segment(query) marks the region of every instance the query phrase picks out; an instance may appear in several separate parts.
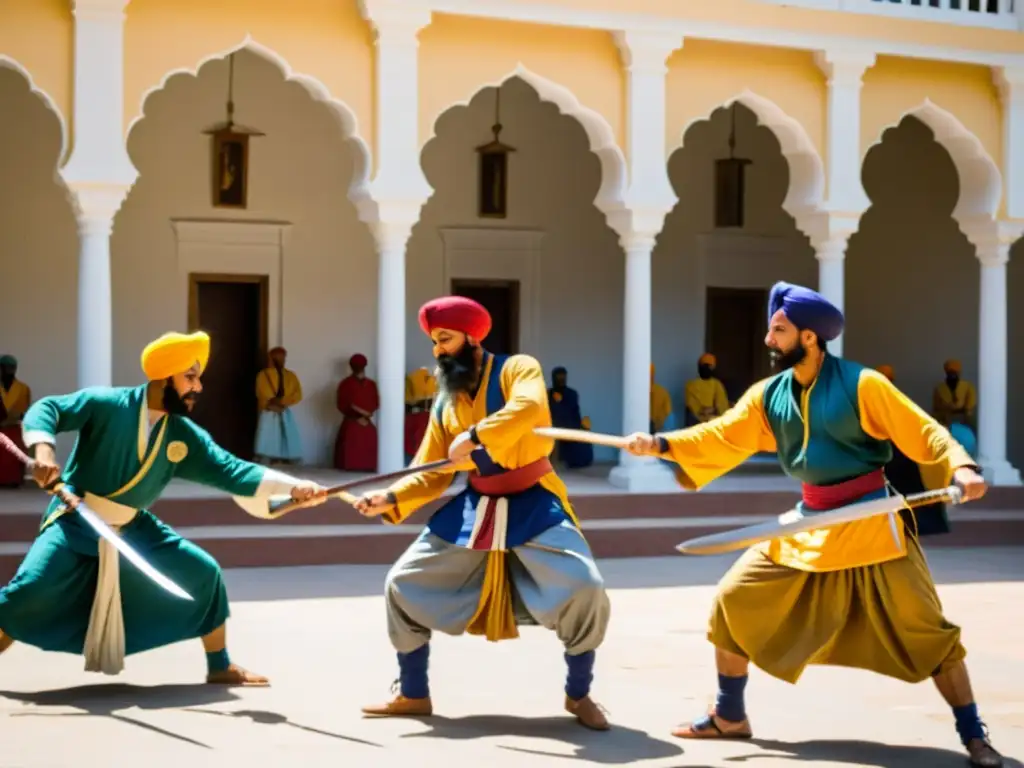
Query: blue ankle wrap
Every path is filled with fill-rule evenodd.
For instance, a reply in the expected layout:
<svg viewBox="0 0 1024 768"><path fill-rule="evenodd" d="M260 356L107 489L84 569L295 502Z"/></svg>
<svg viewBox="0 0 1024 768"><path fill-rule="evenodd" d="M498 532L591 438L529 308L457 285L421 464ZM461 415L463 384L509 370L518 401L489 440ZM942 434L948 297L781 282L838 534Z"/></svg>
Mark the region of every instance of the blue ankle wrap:
<svg viewBox="0 0 1024 768"><path fill-rule="evenodd" d="M429 643L408 654L398 653L398 659L400 671L400 686L401 694L407 698L414 699L420 699L429 697L428 671L429 651Z"/></svg>

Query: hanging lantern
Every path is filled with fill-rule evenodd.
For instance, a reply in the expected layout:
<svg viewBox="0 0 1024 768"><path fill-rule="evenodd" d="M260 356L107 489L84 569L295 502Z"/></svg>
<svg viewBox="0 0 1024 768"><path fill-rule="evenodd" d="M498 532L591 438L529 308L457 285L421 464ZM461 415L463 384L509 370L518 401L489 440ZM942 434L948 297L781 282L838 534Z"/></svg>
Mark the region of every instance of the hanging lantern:
<svg viewBox="0 0 1024 768"><path fill-rule="evenodd" d="M495 122L492 126L493 140L475 148L478 155L478 216L485 218L498 218L503 219L507 217L508 194L508 155L517 149L500 142L500 134L503 128L500 121L500 85L495 91Z"/></svg>
<svg viewBox="0 0 1024 768"><path fill-rule="evenodd" d="M748 158L735 158L736 132L736 102L731 106L732 124L729 140L729 157L715 160L715 228L743 228L745 220L745 177L746 167L754 162Z"/></svg>

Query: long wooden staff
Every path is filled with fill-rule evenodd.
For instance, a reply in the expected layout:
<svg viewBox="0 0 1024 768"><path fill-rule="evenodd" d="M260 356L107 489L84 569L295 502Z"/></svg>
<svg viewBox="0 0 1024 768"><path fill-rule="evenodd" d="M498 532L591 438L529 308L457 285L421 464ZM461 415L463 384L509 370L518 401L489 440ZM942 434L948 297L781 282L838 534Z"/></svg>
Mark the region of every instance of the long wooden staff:
<svg viewBox="0 0 1024 768"><path fill-rule="evenodd" d="M533 431L535 435L563 441L581 442L618 448L626 448L630 442L627 437L592 432L588 430L580 430L549 427L536 427Z"/></svg>
<svg viewBox="0 0 1024 768"><path fill-rule="evenodd" d="M362 486L377 485L422 472L434 472L450 470L456 465L448 459L444 459L417 466L412 466L391 472L354 480L327 488L327 498L335 498L353 506L359 498L347 491ZM276 519L295 510L306 508L320 504L320 499L315 502L295 501L288 497L279 497L268 499L250 499L239 497L233 497L235 502L253 516L269 519Z"/></svg>

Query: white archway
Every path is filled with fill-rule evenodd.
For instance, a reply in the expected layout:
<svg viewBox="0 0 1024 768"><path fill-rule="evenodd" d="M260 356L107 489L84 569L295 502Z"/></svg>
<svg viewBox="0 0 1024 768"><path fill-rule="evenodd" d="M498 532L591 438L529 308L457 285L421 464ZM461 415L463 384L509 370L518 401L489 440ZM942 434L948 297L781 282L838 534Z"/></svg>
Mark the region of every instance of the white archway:
<svg viewBox="0 0 1024 768"><path fill-rule="evenodd" d="M442 116L453 109L468 108L472 99L486 87L499 88L511 79L518 78L530 85L537 93L541 101L549 102L557 106L560 112L575 119L583 128L588 138L590 149L599 159L601 166L601 183L593 204L606 215L623 207L628 176L624 154L616 141L613 129L602 115L582 104L571 90L530 70L520 63L512 72L494 81L482 84L463 100L449 106L436 116L432 123L433 131L424 146L437 136L437 126Z"/></svg>
<svg viewBox="0 0 1024 768"><path fill-rule="evenodd" d="M790 170L789 188L782 204L783 209L799 223L801 216L817 210L823 202L825 190L825 174L823 161L804 126L786 113L772 101L749 90L743 92L727 100L713 110L730 107L737 102L751 110L757 116L759 124L769 129L776 137ZM683 143L685 143L685 134L694 124L710 118L710 114L693 120L683 129Z"/></svg>
<svg viewBox="0 0 1024 768"><path fill-rule="evenodd" d="M314 77L296 72L282 56L272 49L261 44L249 34L240 43L205 57L192 66L168 71L160 82L143 93L139 106L139 111L129 124L125 133L126 147L133 128L145 117L146 104L150 97L163 89L171 78L180 75L198 77L199 70L207 63L227 57L233 53L246 50L255 54L276 66L287 82L295 82L303 86L314 100L327 106L336 117L344 140L355 145L353 177L347 196L355 203L370 199L369 184L372 165L370 147L359 133L358 121L354 112L348 105L332 96L326 86Z"/></svg>
<svg viewBox="0 0 1024 768"><path fill-rule="evenodd" d="M992 220L998 213L1002 190L1002 179L998 166L988 153L979 139L952 114L926 99L922 104L902 114L896 122L885 127L867 151L880 144L885 133L889 130L897 128L904 118L909 116L918 119L932 131L935 139L949 154L957 170L960 182L960 192L957 204L951 215L961 225L982 218ZM866 158L866 151L862 163Z"/></svg>
<svg viewBox="0 0 1024 768"><path fill-rule="evenodd" d="M51 96L36 84L29 70L16 60L0 52L0 66L16 72L23 77L30 92L41 100L57 119L60 129L61 142L59 152L54 164L54 178L63 188L68 189L60 170L68 151L69 135L67 120Z"/></svg>

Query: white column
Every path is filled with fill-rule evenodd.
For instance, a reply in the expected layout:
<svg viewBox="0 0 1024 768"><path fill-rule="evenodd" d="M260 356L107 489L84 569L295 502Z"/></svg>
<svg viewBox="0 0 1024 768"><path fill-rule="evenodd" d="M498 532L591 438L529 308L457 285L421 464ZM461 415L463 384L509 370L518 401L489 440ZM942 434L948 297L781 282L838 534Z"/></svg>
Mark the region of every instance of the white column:
<svg viewBox="0 0 1024 768"><path fill-rule="evenodd" d="M404 466L404 389L406 358L406 322L405 299L406 274L405 265L406 246L411 230L411 225L379 223L374 227L379 259L378 298L377 379L380 401L378 424L378 472L394 471Z"/></svg>
<svg viewBox="0 0 1024 768"><path fill-rule="evenodd" d="M976 231L967 234L976 247L980 268L979 364L978 371L978 439L979 461L990 484L1016 486L1021 484L1021 475L1007 460L1006 445L1008 402L1007 264L1011 245L1024 231L1024 225L995 222L989 224L983 234Z"/></svg>
<svg viewBox="0 0 1024 768"><path fill-rule="evenodd" d="M1005 188L1005 216L1010 219L1024 219L1024 69L996 68L992 74L1001 96L1003 117L1002 135L1003 141L1003 160L1002 175Z"/></svg>
<svg viewBox="0 0 1024 768"><path fill-rule="evenodd" d="M379 255L378 314L376 375L381 404L378 422L378 472L399 470L404 464L404 406L406 359L406 246L413 226L418 220L422 206L432 193L420 166L418 94L418 32L430 22L430 13L398 7L387 1L363 0L363 14L374 26L376 38L375 93L376 172L370 186L370 199L359 203L360 215L374 233Z"/></svg>
<svg viewBox="0 0 1024 768"><path fill-rule="evenodd" d="M827 78L826 139L825 156L827 173L826 180L825 201L821 209L797 217L797 225L810 236L819 267L818 291L843 311L845 303L845 252L849 237L856 229L862 214L870 205L861 181L860 115L861 111L860 99L863 73L876 62L873 54L858 51L827 50L816 52L816 62ZM842 357L843 340L841 336L829 343L830 353Z"/></svg>
<svg viewBox="0 0 1024 768"><path fill-rule="evenodd" d="M74 85L74 147L71 157L61 173L73 194L78 218L80 242L78 309L78 387L110 385L112 381L112 304L110 266L110 238L114 217L137 175L125 148L123 133L123 31L125 0L75 0Z"/></svg>
<svg viewBox="0 0 1024 768"><path fill-rule="evenodd" d="M656 236L677 199L668 178L666 157L665 80L667 57L684 43L678 35L629 31L615 33L627 74L627 106L626 110L627 154L629 162L629 183L623 210L610 214L609 222L619 235L625 254L623 393L623 434L650 430L650 369L652 358L652 256ZM621 452L619 464L611 472L609 480L613 485L631 491L650 490L672 481L671 476L658 462Z"/></svg>

